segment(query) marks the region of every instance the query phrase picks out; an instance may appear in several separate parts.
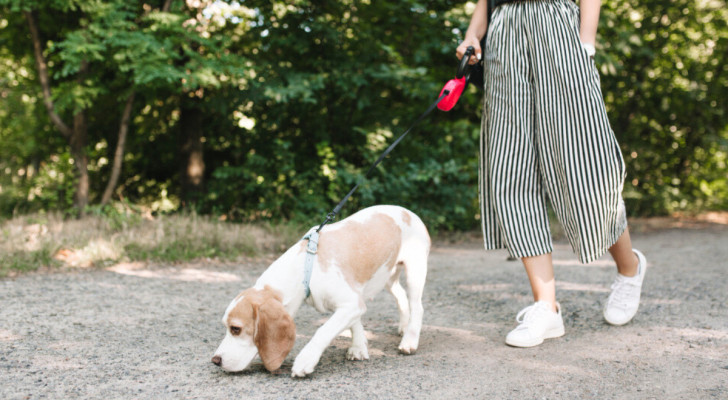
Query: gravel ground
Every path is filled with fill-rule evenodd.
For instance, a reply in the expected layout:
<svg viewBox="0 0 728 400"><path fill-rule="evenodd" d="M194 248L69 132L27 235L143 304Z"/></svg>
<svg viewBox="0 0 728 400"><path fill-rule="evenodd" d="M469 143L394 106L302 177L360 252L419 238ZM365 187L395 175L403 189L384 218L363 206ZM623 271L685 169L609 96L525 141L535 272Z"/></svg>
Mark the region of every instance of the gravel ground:
<svg viewBox="0 0 728 400"><path fill-rule="evenodd" d="M470 398L526 399L584 398L613 399L728 399L728 286L725 278L728 262L728 226L715 225L698 229L671 229L635 234L635 246L644 251L649 262L640 313L625 327L610 327L602 321L601 307L616 269L608 256L587 266L580 266L566 244L558 241L554 252L558 295L563 308L567 335L531 349L514 349L503 344L506 333L515 326L515 313L531 302L529 285L520 262L508 262L504 251L484 252L478 242L433 247L425 296L425 323L418 353L409 357L397 353L396 310L392 297L384 291L371 301L363 322L369 337L370 361L356 362L344 360L349 339L341 337L327 350L312 377L294 380L289 376L294 357L326 317L305 305L296 317L298 340L278 375L270 374L258 363L249 371L229 375L209 362L225 331L219 319L228 303L241 290L251 285L271 260L261 260L236 266L204 265L155 266L119 265L107 270L90 270L28 275L0 281L0 399L122 398L127 399L258 399L431 399Z"/></svg>

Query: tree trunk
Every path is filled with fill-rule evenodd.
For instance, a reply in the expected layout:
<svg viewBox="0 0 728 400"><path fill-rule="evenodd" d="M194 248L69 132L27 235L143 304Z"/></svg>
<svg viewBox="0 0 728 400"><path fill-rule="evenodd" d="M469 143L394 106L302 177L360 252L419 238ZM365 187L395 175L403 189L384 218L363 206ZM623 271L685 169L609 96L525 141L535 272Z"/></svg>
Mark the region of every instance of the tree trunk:
<svg viewBox="0 0 728 400"><path fill-rule="evenodd" d="M77 209L78 217L83 217L89 201L89 185L88 158L86 153L87 135L87 131L86 114L84 109L76 110L72 135L69 141L71 152L76 168L77 185L74 200L74 207ZM77 84L81 85L88 71L88 62L84 60L81 64L77 79Z"/></svg>
<svg viewBox="0 0 728 400"><path fill-rule="evenodd" d="M119 130L118 137L112 168L110 179L106 187L102 197L101 204L103 205L107 204L110 200L116 187L121 171L123 160L125 144L128 132L130 119L135 95L135 91L132 91L127 99L127 101L123 112Z"/></svg>
<svg viewBox="0 0 728 400"><path fill-rule="evenodd" d="M51 93L50 82L47 66L47 62L42 52L42 44L36 22L33 13L26 11L24 13L28 23L33 45L35 59L43 95L44 103L51 121L65 138L69 139L72 134L71 129L64 122L56 112Z"/></svg>
<svg viewBox="0 0 728 400"><path fill-rule="evenodd" d="M180 129L179 143L180 157L181 198L183 207L188 208L199 200L203 192L205 166L203 152L203 135L202 128L203 114L200 109L199 99L184 96L181 102L179 123Z"/></svg>
<svg viewBox="0 0 728 400"><path fill-rule="evenodd" d="M136 92L132 90L127 99L122 115L112 167L110 178L102 196L101 205L108 204L118 183L121 172L125 150L125 144L128 133L131 114L133 108L133 104ZM160 11L168 12L171 6L171 0L165 0Z"/></svg>
<svg viewBox="0 0 728 400"><path fill-rule="evenodd" d="M87 129L85 112L81 110L74 115L74 123L73 134L69 142L74 163L76 170L77 183L76 184L76 191L74 197L74 208L76 208L78 217L85 216L85 209L88 204L89 192L89 185L88 162L87 156L85 150L87 139Z"/></svg>
<svg viewBox="0 0 728 400"><path fill-rule="evenodd" d="M76 170L77 183L74 198L74 206L77 210L79 218L85 214L85 209L88 204L89 190L88 160L85 150L87 135L86 119L84 110L77 110L74 116L74 124L72 129L65 123L57 113L53 101L46 59L43 55L42 43L33 12L24 12L30 30L37 69L45 106L51 121L69 143ZM82 61L77 80L78 84L82 84L83 79L88 70L88 62Z"/></svg>

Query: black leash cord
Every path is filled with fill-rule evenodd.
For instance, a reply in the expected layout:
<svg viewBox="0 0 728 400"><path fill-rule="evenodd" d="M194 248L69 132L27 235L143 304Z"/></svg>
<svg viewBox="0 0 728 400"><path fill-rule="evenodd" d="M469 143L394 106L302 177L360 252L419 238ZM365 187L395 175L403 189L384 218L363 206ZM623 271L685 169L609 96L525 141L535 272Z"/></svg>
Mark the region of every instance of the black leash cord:
<svg viewBox="0 0 728 400"><path fill-rule="evenodd" d="M331 213L328 214L326 218L317 229L316 232L320 232L323 227L328 223L334 220L336 216L341 210L353 193L357 190L360 185L383 160L403 139L412 129L434 110L441 100L445 98L450 92L445 90L442 95L434 102L429 106L427 110L420 115L409 127L406 131L395 140L379 157L368 170L364 176L349 192L338 204Z"/></svg>

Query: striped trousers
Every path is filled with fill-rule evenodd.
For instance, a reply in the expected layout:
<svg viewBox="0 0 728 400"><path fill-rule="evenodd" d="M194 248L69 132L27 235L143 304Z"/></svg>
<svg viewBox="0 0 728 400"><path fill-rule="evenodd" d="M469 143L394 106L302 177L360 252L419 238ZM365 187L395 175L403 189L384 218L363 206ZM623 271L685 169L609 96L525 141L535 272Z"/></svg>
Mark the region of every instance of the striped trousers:
<svg viewBox="0 0 728 400"><path fill-rule="evenodd" d="M551 205L574 251L582 263L588 263L604 254L625 230L627 223L621 194L625 175L624 163L621 152L608 120L600 86L599 75L593 60L581 45L579 34L579 7L571 0L523 0L502 5L494 10L488 30L485 50L485 97L481 133L480 158L480 195L485 249L507 248L511 255L518 258L550 253L552 249L547 203Z"/></svg>

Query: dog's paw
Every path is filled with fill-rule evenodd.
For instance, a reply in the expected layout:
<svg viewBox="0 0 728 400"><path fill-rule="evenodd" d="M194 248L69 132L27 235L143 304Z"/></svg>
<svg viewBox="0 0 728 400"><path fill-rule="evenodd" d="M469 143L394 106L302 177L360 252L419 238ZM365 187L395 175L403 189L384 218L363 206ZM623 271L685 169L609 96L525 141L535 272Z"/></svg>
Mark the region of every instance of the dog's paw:
<svg viewBox="0 0 728 400"><path fill-rule="evenodd" d="M301 378L306 376L312 373L318 363L320 356L313 355L305 349L296 357L292 370L292 377L297 377Z"/></svg>
<svg viewBox="0 0 728 400"><path fill-rule="evenodd" d="M411 335L405 335L400 344L398 348L401 353L409 355L415 353L417 349L418 345L418 338Z"/></svg>
<svg viewBox="0 0 728 400"><path fill-rule="evenodd" d="M348 349L347 354L347 360L357 360L359 361L364 360L368 360L369 356L368 351L366 347L361 347L353 346Z"/></svg>
<svg viewBox="0 0 728 400"><path fill-rule="evenodd" d="M317 363L303 362L302 360L301 362L297 359L294 364L292 371L291 376L295 378L301 378L305 377L313 372Z"/></svg>

